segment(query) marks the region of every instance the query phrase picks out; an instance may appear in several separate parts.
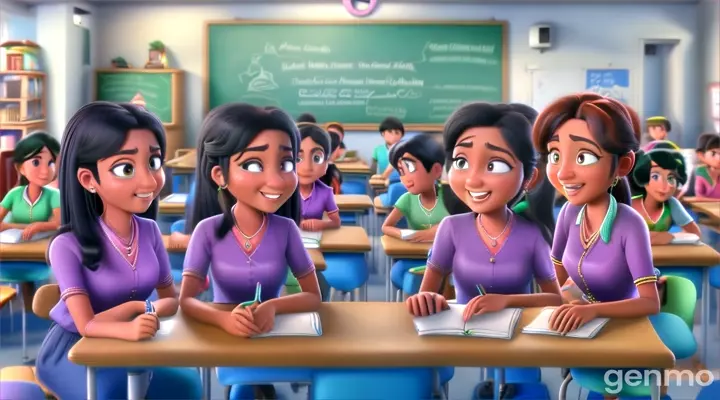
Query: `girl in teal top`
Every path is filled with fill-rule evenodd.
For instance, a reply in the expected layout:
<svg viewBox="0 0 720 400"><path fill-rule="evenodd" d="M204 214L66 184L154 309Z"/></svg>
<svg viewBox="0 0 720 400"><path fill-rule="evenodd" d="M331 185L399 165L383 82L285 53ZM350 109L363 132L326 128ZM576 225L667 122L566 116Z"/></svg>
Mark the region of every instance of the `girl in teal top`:
<svg viewBox="0 0 720 400"><path fill-rule="evenodd" d="M399 198L383 224L382 229L383 234L400 239L404 239L415 242L430 242L434 239L438 224L449 214L444 204L439 182L442 172L445 155L441 144L428 135L419 135L397 144L391 148L389 155L389 164L399 172L401 182L409 190ZM404 274L412 267L418 266L417 262L409 262L400 259L391 269L391 280L398 289L402 287ZM416 232L404 237L402 230L396 226L403 217L406 219L409 229Z"/></svg>
<svg viewBox="0 0 720 400"><path fill-rule="evenodd" d="M56 179L56 159L60 146L57 140L45 132L35 132L21 139L16 145L13 156L13 161L20 177L18 185L7 193L0 204L0 231L13 228L22 230L22 240L28 240L38 233L57 230L60 222L60 197L58 189L45 187Z"/></svg>
<svg viewBox="0 0 720 400"><path fill-rule="evenodd" d="M650 231L651 243L655 245L669 244L674 236L668 232L673 224L680 227L686 232L701 235L699 227L675 196L676 191L687 181L687 176L683 154L666 146L658 145L647 151L640 150L635 154L636 162L630 175L633 191L632 206L645 220Z"/></svg>

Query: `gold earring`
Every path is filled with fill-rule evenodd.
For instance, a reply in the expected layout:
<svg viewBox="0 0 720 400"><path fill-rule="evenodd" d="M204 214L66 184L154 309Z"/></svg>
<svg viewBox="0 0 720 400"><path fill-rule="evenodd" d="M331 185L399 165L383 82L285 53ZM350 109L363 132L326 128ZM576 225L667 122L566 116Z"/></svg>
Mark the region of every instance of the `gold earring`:
<svg viewBox="0 0 720 400"><path fill-rule="evenodd" d="M612 184L611 187L614 187L619 183L620 179L619 177L615 177L615 179L614 179Z"/></svg>
<svg viewBox="0 0 720 400"><path fill-rule="evenodd" d="M218 186L218 192L222 192L220 191L227 189L228 185L226 184L222 186Z"/></svg>

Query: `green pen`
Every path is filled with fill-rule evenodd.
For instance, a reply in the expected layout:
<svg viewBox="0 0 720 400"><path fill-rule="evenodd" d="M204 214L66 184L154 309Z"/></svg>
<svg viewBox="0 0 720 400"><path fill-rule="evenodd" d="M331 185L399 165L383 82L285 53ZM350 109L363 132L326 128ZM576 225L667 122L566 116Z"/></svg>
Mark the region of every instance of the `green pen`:
<svg viewBox="0 0 720 400"><path fill-rule="evenodd" d="M255 303L260 303L261 299L261 283L257 282L256 287L255 296L253 300L244 302L239 305L243 308L248 307L254 304Z"/></svg>

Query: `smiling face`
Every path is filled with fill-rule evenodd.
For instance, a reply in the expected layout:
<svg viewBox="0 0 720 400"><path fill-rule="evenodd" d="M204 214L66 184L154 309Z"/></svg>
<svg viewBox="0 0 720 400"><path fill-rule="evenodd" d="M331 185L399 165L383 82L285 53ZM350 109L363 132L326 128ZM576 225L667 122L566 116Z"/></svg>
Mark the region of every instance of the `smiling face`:
<svg viewBox="0 0 720 400"><path fill-rule="evenodd" d="M242 152L233 154L230 158L227 180L219 166L214 166L211 173L213 179L218 186L227 186L227 190L239 201L256 210L267 213L274 213L287 201L297 188L298 182L298 177L295 171L295 160L293 160L292 145L289 135L285 132L277 130L266 130L259 133Z"/></svg>
<svg viewBox="0 0 720 400"><path fill-rule="evenodd" d="M392 130L386 130L382 132L382 135L384 139L387 146L391 146L397 143L401 140L403 136L403 132L399 130L394 129Z"/></svg>
<svg viewBox="0 0 720 400"><path fill-rule="evenodd" d="M651 167L649 183L644 186L648 196L659 202L664 202L670 199L675 193L678 187L678 180L675 172L670 170L664 169L654 163L653 163Z"/></svg>
<svg viewBox="0 0 720 400"><path fill-rule="evenodd" d="M158 142L154 134L150 130L140 129L129 131L124 144L116 154L97 162L99 182L88 169L82 168L78 169L78 178L83 187L87 189L94 188L97 192L106 207L111 206L132 213L138 214L147 211L153 201L159 194L165 183L165 176L162 167L162 156Z"/></svg>
<svg viewBox="0 0 720 400"><path fill-rule="evenodd" d="M419 159L408 153L406 153L399 159L397 169L402 183L410 193L415 195L427 192L433 189L435 183L439 180L442 173L442 166L439 164L434 164L430 171L427 171L425 167Z"/></svg>
<svg viewBox="0 0 720 400"><path fill-rule="evenodd" d="M300 184L304 185L308 185L312 184L323 176L327 172L328 162L327 156L322 147L318 144L310 137L307 137L301 141L301 145L298 154L297 173Z"/></svg>
<svg viewBox="0 0 720 400"><path fill-rule="evenodd" d="M626 175L632 167L634 159L631 155L620 157L617 168L613 171L614 156L604 151L594 138L586 122L579 119L571 119L564 123L554 132L547 145L548 154L547 173L548 177L555 188L566 196L569 202L574 205L583 205L593 201L606 194L616 177Z"/></svg>
<svg viewBox="0 0 720 400"><path fill-rule="evenodd" d="M32 184L38 186L45 186L52 182L56 176L56 169L55 156L45 147L39 152L19 165L18 172L28 180Z"/></svg>
<svg viewBox="0 0 720 400"><path fill-rule="evenodd" d="M458 139L454 147L452 164L448 174L449 185L455 194L460 199L475 213L489 213L505 207L520 190L524 179L522 165L511 151L499 128L487 127L476 127L465 131Z"/></svg>

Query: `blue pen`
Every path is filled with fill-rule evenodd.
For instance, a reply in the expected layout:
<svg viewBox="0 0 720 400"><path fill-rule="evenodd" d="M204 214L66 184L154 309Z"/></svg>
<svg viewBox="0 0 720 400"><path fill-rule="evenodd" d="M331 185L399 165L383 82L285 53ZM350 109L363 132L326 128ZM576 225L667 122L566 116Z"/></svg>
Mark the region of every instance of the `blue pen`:
<svg viewBox="0 0 720 400"><path fill-rule="evenodd" d="M479 296L484 296L486 294L482 285L476 285L476 288L479 294Z"/></svg>

